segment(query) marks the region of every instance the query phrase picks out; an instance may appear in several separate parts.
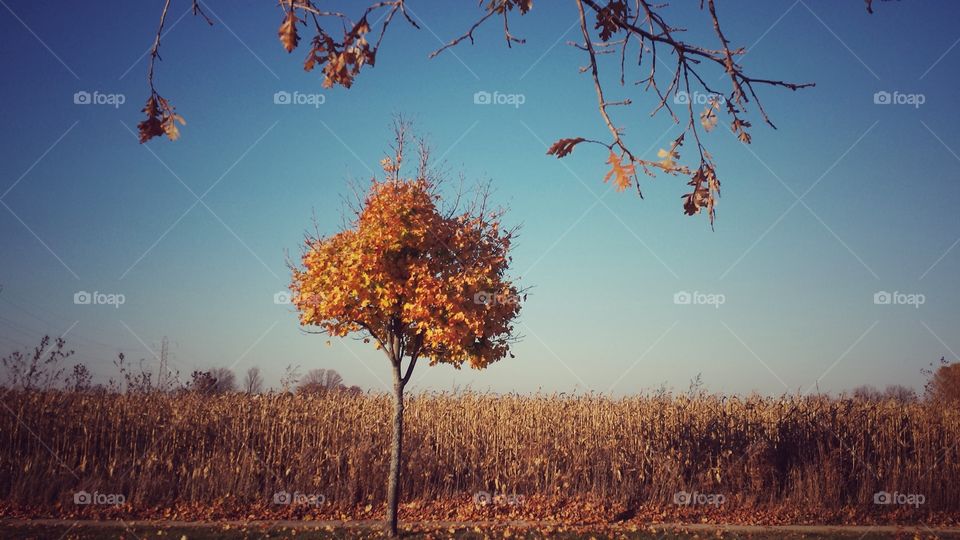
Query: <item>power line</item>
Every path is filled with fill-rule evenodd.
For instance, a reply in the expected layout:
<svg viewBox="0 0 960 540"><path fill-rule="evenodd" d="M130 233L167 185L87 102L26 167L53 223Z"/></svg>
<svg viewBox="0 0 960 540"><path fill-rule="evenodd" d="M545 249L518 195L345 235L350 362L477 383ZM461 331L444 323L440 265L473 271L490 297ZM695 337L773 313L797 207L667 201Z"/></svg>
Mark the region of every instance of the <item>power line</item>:
<svg viewBox="0 0 960 540"><path fill-rule="evenodd" d="M91 346L103 348L112 351L122 351L131 352L140 351L140 347L120 347L82 336L71 332L69 339L71 341L77 341L87 344ZM37 315L22 305L7 298L0 296L6 303L14 307L36 320L52 328L69 327L69 324L58 324ZM49 334L49 331L42 331L32 330L40 336Z"/></svg>

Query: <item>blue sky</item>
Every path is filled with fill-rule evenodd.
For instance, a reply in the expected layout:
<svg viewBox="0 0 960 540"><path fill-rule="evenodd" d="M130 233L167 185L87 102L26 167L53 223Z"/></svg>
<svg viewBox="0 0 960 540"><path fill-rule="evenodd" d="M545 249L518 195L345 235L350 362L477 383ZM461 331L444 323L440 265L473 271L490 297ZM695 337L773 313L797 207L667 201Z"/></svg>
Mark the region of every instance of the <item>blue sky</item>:
<svg viewBox="0 0 960 540"><path fill-rule="evenodd" d="M168 335L180 374L215 366L260 367L274 385L287 365L337 369L348 383L378 391L390 375L383 355L354 340L333 341L300 332L293 309L273 302L289 281L285 254L295 254L315 211L322 231L336 233L349 180L368 180L389 142L391 115L401 113L413 119L454 175L492 182L497 202L509 206L508 223L523 225L514 256L514 275L532 289L523 310L516 356L481 372L422 366L413 378L417 389L473 388L500 391L593 391L625 394L661 386L683 388L700 372L709 390L731 392L837 391L862 384L922 386L920 369L959 350L960 219L955 209L960 140L956 109L960 4L939 2L881 3L870 17L860 1L721 2L720 13L728 37L749 50L742 64L755 76L818 84L799 92L762 87L761 99L779 129L768 129L754 114L753 145L744 146L722 128L706 137L724 187L714 233L704 218L682 216L683 178L642 179L646 201L603 184L605 152L584 145L562 162L544 155L546 145L560 137L606 138L589 78L577 71L586 58L565 42L579 38L574 3L542 1L510 27L528 42L507 50L498 24L478 30L476 39L428 61L428 52L467 29L480 12L439 2L410 0L421 31L394 20L374 68L363 70L352 89L321 89L319 76L301 71L302 47L289 56L275 38L281 15L271 1L205 2L214 27L186 13L189 2L173 2L155 84L187 120L181 141L138 144L134 134L146 92L146 58L162 3L107 2L49 8L41 3L4 0L0 15L3 120L0 198L0 285L0 347L7 351L35 343L42 334L62 335L97 376L109 377L117 351L150 364L159 341ZM615 111L631 145L651 157L680 131L664 115L649 118L654 99L637 88L608 85L613 99L632 98L633 106ZM679 1L667 16L688 29L688 40L714 43L703 13ZM473 104L477 91L524 95L521 107ZM277 91L323 94L323 105L275 105ZM74 304L78 291L125 295L120 306ZM874 93L923 94L922 106L874 104ZM123 105L76 105L75 92L124 95ZM675 304L674 294L685 292L724 298L721 306ZM900 292L900 302L922 297L923 305L874 303L879 291Z"/></svg>

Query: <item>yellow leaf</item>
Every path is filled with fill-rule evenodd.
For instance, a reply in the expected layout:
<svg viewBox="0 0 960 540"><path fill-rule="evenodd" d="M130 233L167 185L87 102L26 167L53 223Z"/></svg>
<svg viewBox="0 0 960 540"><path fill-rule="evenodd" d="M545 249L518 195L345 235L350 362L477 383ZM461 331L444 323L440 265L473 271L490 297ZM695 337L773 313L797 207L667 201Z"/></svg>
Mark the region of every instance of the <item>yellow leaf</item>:
<svg viewBox="0 0 960 540"><path fill-rule="evenodd" d="M626 164L621 163L621 158L611 151L606 163L610 164L611 168L605 176L604 181L606 184L613 176L617 191L623 191L631 185L635 172L635 165L630 162Z"/></svg>

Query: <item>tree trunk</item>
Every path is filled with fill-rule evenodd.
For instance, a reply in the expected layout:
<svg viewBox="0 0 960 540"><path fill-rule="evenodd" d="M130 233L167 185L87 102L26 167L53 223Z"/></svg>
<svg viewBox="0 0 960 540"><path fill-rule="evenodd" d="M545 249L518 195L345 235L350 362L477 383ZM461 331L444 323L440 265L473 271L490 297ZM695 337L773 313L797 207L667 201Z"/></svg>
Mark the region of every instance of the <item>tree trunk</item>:
<svg viewBox="0 0 960 540"><path fill-rule="evenodd" d="M394 371L394 408L393 431L388 488L388 497L387 532L392 537L398 537L398 514L401 461L403 432L403 393L404 385L401 379L398 365Z"/></svg>

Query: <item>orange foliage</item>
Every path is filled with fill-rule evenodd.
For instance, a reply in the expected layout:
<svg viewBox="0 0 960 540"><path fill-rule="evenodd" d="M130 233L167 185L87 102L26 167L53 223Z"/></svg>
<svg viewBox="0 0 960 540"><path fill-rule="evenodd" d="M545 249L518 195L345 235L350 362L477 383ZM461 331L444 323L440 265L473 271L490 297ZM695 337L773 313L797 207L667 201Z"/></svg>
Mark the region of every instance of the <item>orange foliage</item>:
<svg viewBox="0 0 960 540"><path fill-rule="evenodd" d="M176 123L178 122L182 125L186 124L184 118L175 112L175 108L165 99L154 92L148 99L145 106L141 111L147 114L147 118L138 124L139 138L140 143L144 143L154 137L165 135L172 141L178 140L180 134Z"/></svg>
<svg viewBox="0 0 960 540"><path fill-rule="evenodd" d="M604 177L604 183L608 182L613 176L617 191L623 191L631 185L636 174L635 165L629 162L625 164L621 163L621 158L611 151L607 161L612 167Z"/></svg>
<svg viewBox="0 0 960 540"><path fill-rule="evenodd" d="M405 357L430 359L431 365L441 362L459 367L465 362L474 368L481 368L508 355L514 320L520 311L519 290L506 276L513 231L501 228L502 211L488 212L482 203L460 213L439 211L435 183L427 178L401 179L393 160L384 159L387 180L373 180L357 216L346 230L325 238L308 238L301 267L294 268L291 288L302 326L319 326L334 337L365 331L393 362Z"/></svg>
<svg viewBox="0 0 960 540"><path fill-rule="evenodd" d="M297 29L296 24L300 22L296 14L295 10L292 9L285 14L284 20L279 29L278 34L281 42L288 53L293 51L297 47L300 40Z"/></svg>

